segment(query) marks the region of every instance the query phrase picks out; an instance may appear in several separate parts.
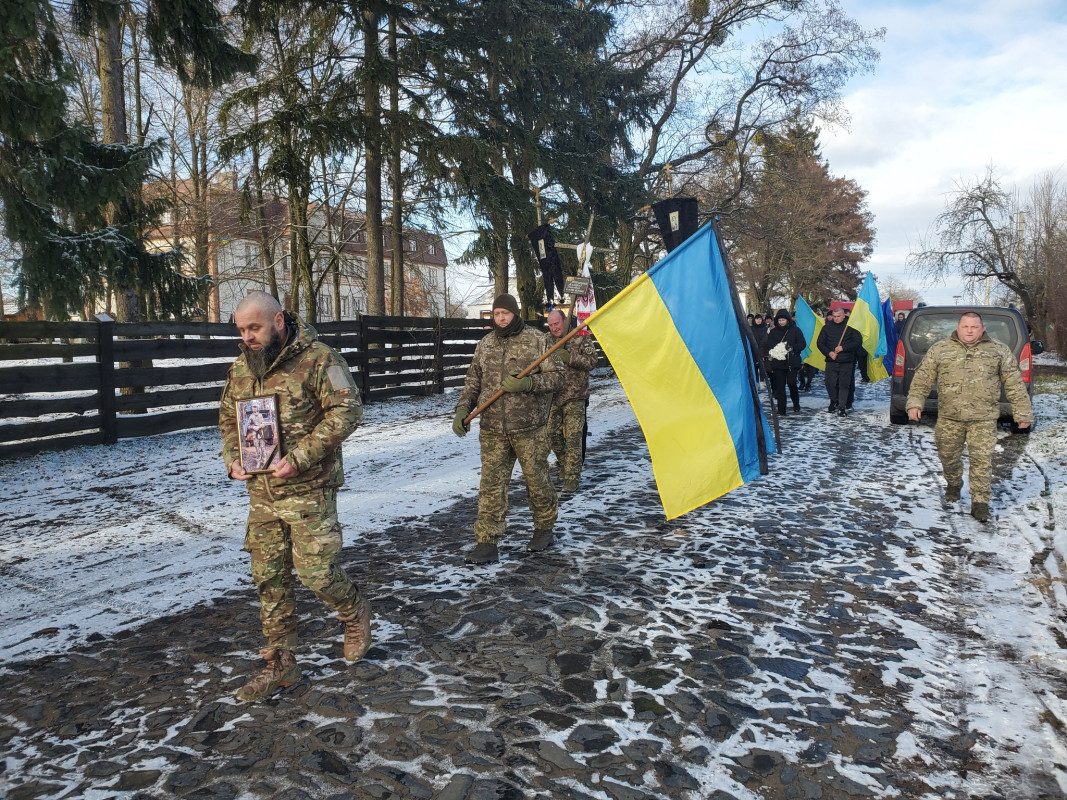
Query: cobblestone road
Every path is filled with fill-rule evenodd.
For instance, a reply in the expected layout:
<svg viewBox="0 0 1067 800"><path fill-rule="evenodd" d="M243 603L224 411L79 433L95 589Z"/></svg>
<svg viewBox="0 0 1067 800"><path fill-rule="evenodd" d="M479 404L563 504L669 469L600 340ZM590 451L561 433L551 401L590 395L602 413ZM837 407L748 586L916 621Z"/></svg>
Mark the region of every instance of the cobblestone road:
<svg viewBox="0 0 1067 800"><path fill-rule="evenodd" d="M1035 769L1013 756L1022 742L1058 735L1040 722L1022 738L1007 730L999 737L968 716L974 663L997 663L1040 691L1056 679L1034 664L1021 664L976 633L968 620L979 612L969 562L997 560L994 543L975 549L970 518L943 510L937 484L926 475L932 457L915 432L887 427L882 412L840 420L811 409L782 421L788 456L774 459L775 473L673 523L664 522L637 425L601 438L587 465L583 493L564 508L559 546L533 557L522 549L530 527L520 481L513 482L513 514L499 565L473 570L461 565L475 508L472 496L433 516L366 534L344 553L344 562L374 602L376 644L363 662L348 667L341 656L339 627L305 591L300 596L303 681L260 704L237 704L232 693L258 667L258 616L251 588L243 587L183 612L51 658L6 664L0 701L1 795L6 798L334 798L485 800L489 798L712 798L1059 798L1054 765ZM1003 473L1019 455L1009 444L998 467ZM887 478L885 463L896 454L897 470ZM822 408L814 393L803 403Z"/></svg>

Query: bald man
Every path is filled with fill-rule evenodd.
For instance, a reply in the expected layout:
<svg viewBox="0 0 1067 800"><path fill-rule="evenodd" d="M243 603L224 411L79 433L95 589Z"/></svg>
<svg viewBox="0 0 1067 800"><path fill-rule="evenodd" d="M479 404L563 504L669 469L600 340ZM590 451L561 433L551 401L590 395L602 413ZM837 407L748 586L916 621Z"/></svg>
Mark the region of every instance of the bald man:
<svg viewBox="0 0 1067 800"><path fill-rule="evenodd" d="M295 600L292 572L344 622L343 657L350 662L361 659L370 645L370 609L355 585L336 562L343 540L336 507L337 491L344 481L341 445L362 420L362 405L348 366L340 354L319 340L315 331L268 294L258 291L249 293L236 308L234 320L242 339L241 354L231 366L219 408L224 458L230 478L246 482L250 505L244 549L250 553L252 577L258 592L262 630L267 646L259 652L267 663L265 670L237 691L239 701L256 701L300 680L301 672L294 654L297 643ZM273 396L277 402L281 457L270 472L249 474L242 468L236 402L260 396Z"/></svg>

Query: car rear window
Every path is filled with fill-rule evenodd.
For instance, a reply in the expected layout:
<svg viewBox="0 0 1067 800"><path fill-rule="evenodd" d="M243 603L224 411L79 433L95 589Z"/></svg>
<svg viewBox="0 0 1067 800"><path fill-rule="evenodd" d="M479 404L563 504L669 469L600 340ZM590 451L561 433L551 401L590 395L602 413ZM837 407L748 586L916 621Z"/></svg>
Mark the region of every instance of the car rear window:
<svg viewBox="0 0 1067 800"><path fill-rule="evenodd" d="M949 337L956 328L959 320L959 314L930 314L920 316L913 321L909 334L909 345L916 354L924 355L933 344ZM1003 316L983 315L983 321L986 326L986 331L990 337L1005 344L1014 351L1017 345L1017 329L1011 318Z"/></svg>

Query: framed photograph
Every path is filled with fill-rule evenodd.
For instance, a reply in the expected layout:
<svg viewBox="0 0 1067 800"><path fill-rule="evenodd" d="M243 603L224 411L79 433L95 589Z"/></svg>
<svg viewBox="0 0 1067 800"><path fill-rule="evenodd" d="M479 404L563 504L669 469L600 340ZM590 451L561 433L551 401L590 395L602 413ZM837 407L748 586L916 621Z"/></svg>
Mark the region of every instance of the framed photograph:
<svg viewBox="0 0 1067 800"><path fill-rule="evenodd" d="M250 474L270 472L281 459L280 427L278 420L278 405L276 395L264 395L236 401L237 418L240 441L240 463L245 472Z"/></svg>

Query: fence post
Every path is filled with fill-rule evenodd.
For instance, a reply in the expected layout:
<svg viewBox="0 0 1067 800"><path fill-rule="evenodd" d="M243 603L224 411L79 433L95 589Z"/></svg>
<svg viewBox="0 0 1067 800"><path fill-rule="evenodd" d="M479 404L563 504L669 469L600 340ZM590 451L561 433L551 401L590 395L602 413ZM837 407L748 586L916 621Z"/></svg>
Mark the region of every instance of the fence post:
<svg viewBox="0 0 1067 800"><path fill-rule="evenodd" d="M99 377L99 405L100 425L103 443L109 445L117 443L114 354L114 319L105 313L94 315L98 323L97 346L97 354Z"/></svg>
<svg viewBox="0 0 1067 800"><path fill-rule="evenodd" d="M359 315L360 337L360 368L363 380L362 382L361 401L364 405L367 404L369 395L369 382L368 329L366 322L366 317L363 313Z"/></svg>
<svg viewBox="0 0 1067 800"><path fill-rule="evenodd" d="M444 354L442 317L438 316L436 319L435 334L435 393L439 394L443 394L444 390L444 371L443 358Z"/></svg>

